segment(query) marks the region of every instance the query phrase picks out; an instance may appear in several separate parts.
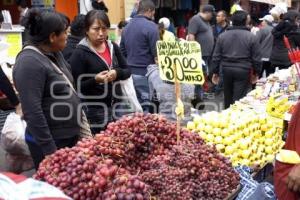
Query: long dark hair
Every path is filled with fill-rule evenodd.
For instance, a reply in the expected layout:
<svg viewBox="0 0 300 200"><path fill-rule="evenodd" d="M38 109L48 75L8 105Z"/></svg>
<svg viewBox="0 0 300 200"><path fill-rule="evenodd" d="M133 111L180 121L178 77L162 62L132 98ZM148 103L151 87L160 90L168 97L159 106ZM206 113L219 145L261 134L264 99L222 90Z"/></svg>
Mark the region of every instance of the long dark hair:
<svg viewBox="0 0 300 200"><path fill-rule="evenodd" d="M25 28L29 31L29 41L34 44L48 44L50 43L49 38L50 34L55 33L56 35L60 35L62 33L67 29L67 25L68 23L65 17L60 13L53 11L47 11L35 8L29 10L24 19L24 24Z"/></svg>

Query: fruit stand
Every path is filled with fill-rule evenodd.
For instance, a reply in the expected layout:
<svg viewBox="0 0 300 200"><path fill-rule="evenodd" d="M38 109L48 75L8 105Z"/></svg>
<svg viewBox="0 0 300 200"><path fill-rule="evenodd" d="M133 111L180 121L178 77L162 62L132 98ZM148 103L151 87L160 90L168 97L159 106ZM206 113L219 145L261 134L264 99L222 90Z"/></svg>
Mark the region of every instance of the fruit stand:
<svg viewBox="0 0 300 200"><path fill-rule="evenodd" d="M175 199L179 200L190 199L235 199L243 187L239 184L239 174L234 170L234 166L244 165L260 169L251 175L255 179L264 178L272 169L272 164L267 164L274 161L275 155L284 145L283 136L285 114L291 107L296 97L297 82L292 68L287 71L281 71L265 80L259 80L262 87L258 86L255 90L250 92L247 96L228 109L221 112L210 112L200 116L195 115L193 121L188 123L187 128L180 128L180 141L177 141L177 131L176 123L168 121L163 117L159 115L144 114L138 113L131 116L125 116L115 122L110 123L105 131L93 138L80 141L75 147L62 149L49 156L43 161L34 177L39 180L45 181L59 188L67 195L75 199L155 199L164 200ZM285 75L283 82L289 86L277 87L277 80L283 79L281 72ZM269 89L269 93L261 93ZM272 87L268 86L272 81Z"/></svg>
<svg viewBox="0 0 300 200"><path fill-rule="evenodd" d="M185 129L180 129L181 141L177 143L176 134L176 123L170 122L160 115L142 114L135 114L131 116L124 116L119 120L109 124L106 130L92 139L84 139L72 148L62 149L47 157L41 164L39 169L35 175L36 179L45 181L59 188L74 199L132 199L142 200L155 199L166 200L175 199L179 200L192 199L225 199L239 187L239 176L228 159L218 153L214 147L206 145L199 135L192 133Z"/></svg>

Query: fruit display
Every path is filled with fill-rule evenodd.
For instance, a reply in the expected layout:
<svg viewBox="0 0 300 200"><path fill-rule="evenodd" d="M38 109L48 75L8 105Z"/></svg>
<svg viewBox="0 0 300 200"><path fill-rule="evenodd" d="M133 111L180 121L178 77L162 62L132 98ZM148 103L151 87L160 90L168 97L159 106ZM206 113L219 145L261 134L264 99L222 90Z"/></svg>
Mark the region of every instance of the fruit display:
<svg viewBox="0 0 300 200"><path fill-rule="evenodd" d="M202 138L185 129L180 130L181 141L177 144L176 131L176 124L168 121L160 115L142 114L136 114L132 116L126 116L115 122L109 124L106 130L91 139L85 139L81 141L74 147L60 150L44 159L35 175L35 179L44 180L61 189L68 195L74 199L129 200L155 199L159 200L214 199L224 199L239 185L239 177L233 168L229 160L217 152L216 148L205 144Z"/></svg>
<svg viewBox="0 0 300 200"><path fill-rule="evenodd" d="M263 166L268 162L272 162L276 153L281 149L284 143L282 139L283 120L270 117L266 115L259 115L251 109L240 110L228 109L220 113L216 112L210 112L200 116L195 116L193 121L187 124L187 128L197 133L210 145L214 145L221 154L229 158L234 166L241 165L251 166L258 165Z"/></svg>
<svg viewBox="0 0 300 200"><path fill-rule="evenodd" d="M288 97L287 96L277 95L278 96L274 96L270 97L267 103L266 109L268 114L274 117L276 117L282 119L283 119L286 112L288 112L291 107L291 105L288 101Z"/></svg>

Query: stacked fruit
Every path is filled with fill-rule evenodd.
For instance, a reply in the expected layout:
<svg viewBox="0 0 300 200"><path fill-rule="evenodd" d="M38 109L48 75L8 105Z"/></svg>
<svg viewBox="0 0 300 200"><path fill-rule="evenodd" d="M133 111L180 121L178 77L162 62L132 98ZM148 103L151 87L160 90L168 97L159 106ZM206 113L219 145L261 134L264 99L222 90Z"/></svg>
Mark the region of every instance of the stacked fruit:
<svg viewBox="0 0 300 200"><path fill-rule="evenodd" d="M75 147L60 150L45 159L41 164L35 177L46 181L60 188L74 199L128 200L139 200L158 199L162 200L211 199L225 199L232 191L236 189L239 182L239 177L232 167L230 160L219 154L216 149L205 144L202 138L184 129L180 130L181 141L177 144L176 124L168 121L159 115L150 115L136 114L132 116L127 116L108 125L107 129L93 139L80 141Z"/></svg>
<svg viewBox="0 0 300 200"><path fill-rule="evenodd" d="M282 119L284 118L284 114L289 111L290 107L291 109L291 105L288 101L288 97L282 96L274 96L270 97L267 103L267 107L266 109L268 114L274 117L276 117Z"/></svg>
<svg viewBox="0 0 300 200"><path fill-rule="evenodd" d="M275 118L269 117L265 115L258 115L253 111L249 110L245 111L239 110L230 110L230 109L220 113L214 112L207 113L201 116L195 116L193 122L188 123L188 129L193 130L198 133L206 142L208 144L216 146L217 150L225 156L230 158L234 166L241 165L251 166L256 165L262 166L267 162L273 161L275 155L282 147L284 142L282 140L282 131L283 121Z"/></svg>

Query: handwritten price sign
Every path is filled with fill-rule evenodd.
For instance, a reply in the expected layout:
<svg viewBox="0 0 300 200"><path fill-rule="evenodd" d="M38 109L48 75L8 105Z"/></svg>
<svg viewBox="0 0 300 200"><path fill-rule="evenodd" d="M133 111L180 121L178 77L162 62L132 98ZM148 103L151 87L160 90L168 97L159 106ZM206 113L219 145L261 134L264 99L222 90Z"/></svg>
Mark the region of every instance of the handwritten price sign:
<svg viewBox="0 0 300 200"><path fill-rule="evenodd" d="M202 85L204 82L204 78L202 68L202 58L200 45L196 42L180 41L169 42L159 41L157 45L158 60L160 72L160 77L164 80L168 81L175 82L175 78L182 83L194 84L198 84ZM176 70L174 69L176 65Z"/></svg>

